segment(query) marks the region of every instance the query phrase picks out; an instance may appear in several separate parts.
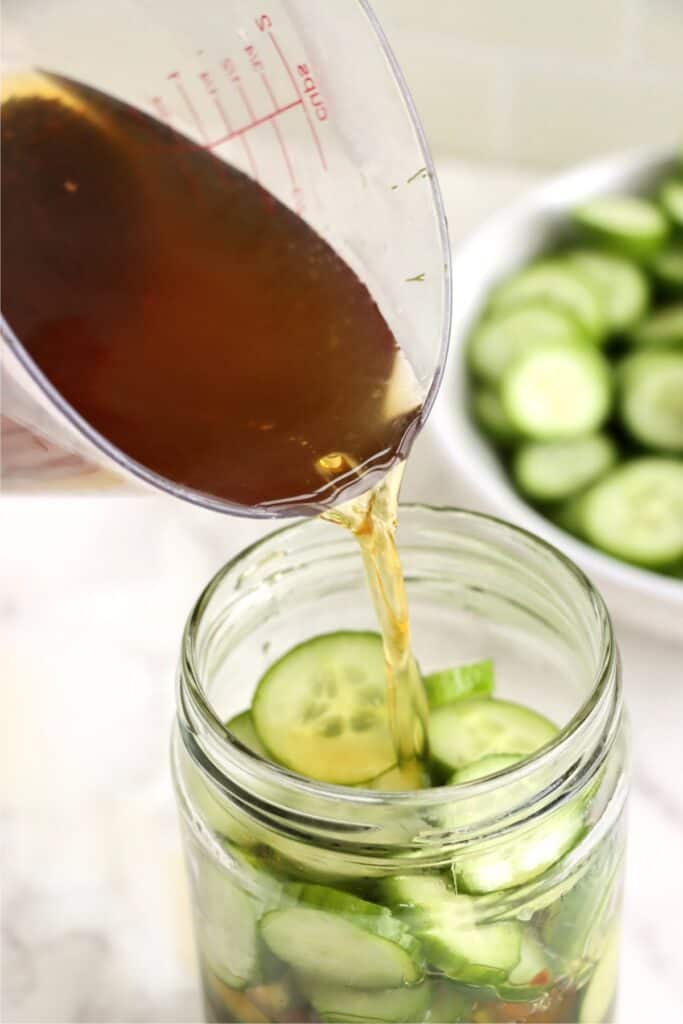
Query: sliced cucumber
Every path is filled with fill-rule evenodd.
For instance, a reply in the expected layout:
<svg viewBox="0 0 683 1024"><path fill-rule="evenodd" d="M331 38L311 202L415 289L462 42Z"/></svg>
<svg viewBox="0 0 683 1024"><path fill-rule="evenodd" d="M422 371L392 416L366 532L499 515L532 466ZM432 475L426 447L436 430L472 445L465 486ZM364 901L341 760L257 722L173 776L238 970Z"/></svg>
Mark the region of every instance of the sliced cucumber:
<svg viewBox="0 0 683 1024"><path fill-rule="evenodd" d="M683 346L683 302L662 307L652 313L631 336L631 340L637 345L650 348Z"/></svg>
<svg viewBox="0 0 683 1024"><path fill-rule="evenodd" d="M580 494L560 503L549 511L549 517L562 529L578 537L583 537L582 495Z"/></svg>
<svg viewBox="0 0 683 1024"><path fill-rule="evenodd" d="M502 771L524 759L521 754L490 754L471 764L454 772L449 781L449 785L457 785L483 778Z"/></svg>
<svg viewBox="0 0 683 1024"><path fill-rule="evenodd" d="M529 301L525 297L523 305L513 305L510 309L499 297L496 301L502 303L502 309L494 308L493 312L478 325L471 337L468 351L471 368L478 377L494 385L498 383L507 367L520 355L536 347L550 343L569 343L586 341L587 334L576 319L561 306L553 305L544 298L540 301ZM504 291L495 294L504 297Z"/></svg>
<svg viewBox="0 0 683 1024"><path fill-rule="evenodd" d="M616 927L610 935L603 955L596 967L590 981L587 986L581 1004L579 1018L580 1024L607 1024L607 1016L614 1003L618 977L619 933Z"/></svg>
<svg viewBox="0 0 683 1024"><path fill-rule="evenodd" d="M418 982L423 976L423 960L419 944L404 925L386 908L337 890L315 885L291 886L288 896L295 905L268 913L262 918L261 931L267 944L274 954L299 972L331 983L365 989L384 989Z"/></svg>
<svg viewBox="0 0 683 1024"><path fill-rule="evenodd" d="M612 254L589 249L573 250L569 255L572 262L586 274L603 293L605 303L607 332L620 334L632 328L642 319L648 308L650 292L647 278L641 269L631 261Z"/></svg>
<svg viewBox="0 0 683 1024"><path fill-rule="evenodd" d="M658 282L669 294L683 293L683 242L671 242L660 251L651 262L650 269Z"/></svg>
<svg viewBox="0 0 683 1024"><path fill-rule="evenodd" d="M683 558L683 462L674 459L654 456L629 460L613 471L586 494L582 502L581 516L585 537L597 547L625 561L651 568L665 567Z"/></svg>
<svg viewBox="0 0 683 1024"><path fill-rule="evenodd" d="M309 778L345 785L354 785L377 777L395 764L395 753L389 728L384 683L384 656L382 642L378 634L348 631L318 636L293 648L270 667L258 684L252 704L252 717L258 735L270 756L283 765Z"/></svg>
<svg viewBox="0 0 683 1024"><path fill-rule="evenodd" d="M633 196L607 196L594 199L576 208L574 212L575 221L591 238L621 254L638 259L645 259L653 255L663 244L668 234L668 224L666 218L654 203L646 199Z"/></svg>
<svg viewBox="0 0 683 1024"><path fill-rule="evenodd" d="M252 846L257 840L254 832L249 826L246 819L230 802L228 798L223 796L210 779L194 761L181 742L179 760L180 777L188 798L183 801L185 813L201 822L201 827L207 830L213 835L222 836L241 846Z"/></svg>
<svg viewBox="0 0 683 1024"><path fill-rule="evenodd" d="M468 984L479 985L496 984L504 981L519 961L521 949L521 927L515 922L510 921L482 924L478 923L479 907L476 899L455 893L438 877L399 876L381 883L383 896L397 911L420 939L430 962L450 978Z"/></svg>
<svg viewBox="0 0 683 1024"><path fill-rule="evenodd" d="M480 989L463 987L448 979L443 978L433 983L432 990L430 1020L438 1024L456 1024L474 1021L474 1015L481 1000L482 993Z"/></svg>
<svg viewBox="0 0 683 1024"><path fill-rule="evenodd" d="M547 442L530 442L520 447L515 454L512 465L513 476L521 492L534 500L542 503L563 501L579 493L602 476L617 463L617 447L610 437L600 434L574 440Z"/></svg>
<svg viewBox="0 0 683 1024"><path fill-rule="evenodd" d="M398 1024L402 1022L420 1022L424 1020L430 1007L431 985L426 981L414 986L377 990L362 990L341 985L333 985L316 978L301 978L300 987L311 1003L322 1021L334 1024L351 1021L355 1024Z"/></svg>
<svg viewBox="0 0 683 1024"><path fill-rule="evenodd" d="M431 755L436 764L450 774L490 755L507 754L513 751L526 756L533 753L553 740L558 731L555 725L543 716L521 705L492 698L469 698L436 708L431 714L429 724L429 739Z"/></svg>
<svg viewBox="0 0 683 1024"><path fill-rule="evenodd" d="M510 973L505 981L497 986L498 993L501 998L514 1002L525 1002L535 1000L552 984L552 980L549 956L530 928L524 928L522 932L520 960Z"/></svg>
<svg viewBox="0 0 683 1024"><path fill-rule="evenodd" d="M505 447L513 443L517 435L504 410L498 394L495 390L485 387L480 387L475 389L471 399L471 407L473 418L482 430L498 445Z"/></svg>
<svg viewBox="0 0 683 1024"><path fill-rule="evenodd" d="M493 694L494 684L494 668L492 660L483 660L428 674L422 677L429 705L432 709L455 700L470 697L485 697Z"/></svg>
<svg viewBox="0 0 683 1024"><path fill-rule="evenodd" d="M251 712L247 710L235 716L226 723L226 726L243 745L253 752L264 758L268 758L268 753L259 738L254 727Z"/></svg>
<svg viewBox="0 0 683 1024"><path fill-rule="evenodd" d="M519 433L536 440L557 440L577 437L597 431L607 418L611 407L612 388L609 364L599 352L587 346L571 345L558 345L535 349L520 357L504 374L501 384L501 396L505 412Z"/></svg>
<svg viewBox="0 0 683 1024"><path fill-rule="evenodd" d="M671 179L663 184L660 189L659 196L662 207L667 215L678 228L683 228L683 181L676 179Z"/></svg>
<svg viewBox="0 0 683 1024"><path fill-rule="evenodd" d="M496 843L484 850L467 852L457 858L452 868L457 887L461 891L474 894L486 894L517 887L541 875L573 848L585 832L584 805L581 800L575 800L551 813L543 820L524 829L514 839Z"/></svg>
<svg viewBox="0 0 683 1024"><path fill-rule="evenodd" d="M683 557L683 462L653 456L631 460L618 467L589 490L582 504L582 518L585 535L591 543L617 558L650 568L666 567Z"/></svg>
<svg viewBox="0 0 683 1024"><path fill-rule="evenodd" d="M598 341L604 336L606 323L603 297L590 278L568 260L557 256L530 265L510 277L494 289L491 299L492 313L498 314L522 305L538 304L562 310L575 322L586 337Z"/></svg>
<svg viewBox="0 0 683 1024"><path fill-rule="evenodd" d="M560 899L553 902L544 915L541 932L546 947L556 956L571 964L579 965L579 973L583 973L586 964L602 951L618 898L616 880L622 861L618 856L614 856L612 843L608 840L593 858L589 866L580 872L569 889Z"/></svg>
<svg viewBox="0 0 683 1024"><path fill-rule="evenodd" d="M651 351L635 353L623 361L620 370L621 391L619 408L623 424L634 439L649 448L672 453L683 453L683 350L677 351Z"/></svg>
<svg viewBox="0 0 683 1024"><path fill-rule="evenodd" d="M260 908L257 902L219 866L207 856L199 861L196 882L196 913L198 944L207 965L221 981L233 988L241 989L260 977L258 920Z"/></svg>

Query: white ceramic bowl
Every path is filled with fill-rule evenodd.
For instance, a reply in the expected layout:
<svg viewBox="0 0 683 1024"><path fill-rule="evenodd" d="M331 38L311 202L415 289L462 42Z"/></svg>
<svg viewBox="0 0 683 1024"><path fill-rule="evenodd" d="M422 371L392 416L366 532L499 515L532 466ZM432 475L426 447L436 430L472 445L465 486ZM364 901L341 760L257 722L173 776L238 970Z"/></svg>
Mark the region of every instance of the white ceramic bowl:
<svg viewBox="0 0 683 1024"><path fill-rule="evenodd" d="M628 565L584 544L560 529L528 505L515 491L490 446L468 417L466 401L467 378L465 362L465 343L494 283L554 245L567 232L569 208L590 197L612 193L646 193L676 161L672 151L646 149L585 164L547 183L486 221L456 252L453 265L454 285L454 310L450 352L441 391L432 415L438 438L448 458L486 511L517 523L553 543L575 561L599 587L615 618L640 624L646 630L683 638L683 582Z"/></svg>

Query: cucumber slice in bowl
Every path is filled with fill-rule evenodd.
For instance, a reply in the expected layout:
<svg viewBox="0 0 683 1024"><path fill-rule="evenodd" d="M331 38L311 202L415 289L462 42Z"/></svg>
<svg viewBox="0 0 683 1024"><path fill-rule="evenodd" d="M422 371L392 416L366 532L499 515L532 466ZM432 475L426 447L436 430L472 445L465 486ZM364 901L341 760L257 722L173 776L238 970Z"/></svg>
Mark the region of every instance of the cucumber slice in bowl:
<svg viewBox="0 0 683 1024"><path fill-rule="evenodd" d="M594 199L574 209L574 219L581 229L594 240L621 254L637 259L646 259L652 256L666 240L669 230L667 219L653 202L636 196L607 196Z"/></svg>
<svg viewBox="0 0 683 1024"><path fill-rule="evenodd" d="M258 736L272 758L293 771L312 779L344 785L354 785L376 778L395 765L395 753L389 728L384 685L384 653L381 639L376 633L347 631L317 636L291 649L269 668L257 686L252 705L252 717Z"/></svg>
<svg viewBox="0 0 683 1024"><path fill-rule="evenodd" d="M374 990L362 990L346 986L330 984L317 978L300 978L300 987L315 1009L321 1020L330 1024L342 1024L350 1021L355 1024L399 1024L403 1022L420 1022L425 1019L431 1003L431 984L426 981L416 986Z"/></svg>
<svg viewBox="0 0 683 1024"><path fill-rule="evenodd" d="M304 885L290 887L287 894L294 905L266 913L261 922L261 932L266 943L275 955L300 973L334 984L363 989L382 989L417 983L422 979L424 963L419 943L400 920L386 908L340 891L320 886Z"/></svg>
<svg viewBox="0 0 683 1024"><path fill-rule="evenodd" d="M671 179L663 184L660 189L659 196L660 202L666 214L676 226L678 228L683 228L683 181L676 179Z"/></svg>
<svg viewBox="0 0 683 1024"><path fill-rule="evenodd" d="M517 922L509 921L490 923L478 923L479 907L476 898L454 893L440 877L428 876L399 876L383 881L380 886L383 898L393 906L420 940L430 962L451 979L473 985L494 985L504 981L519 961L521 950L521 927Z"/></svg>
<svg viewBox="0 0 683 1024"><path fill-rule="evenodd" d="M598 548L625 561L651 569L665 568L683 559L683 462L677 459L651 456L628 460L594 486L583 498L581 509L583 531L587 539Z"/></svg>
<svg viewBox="0 0 683 1024"><path fill-rule="evenodd" d="M545 300L507 308L504 303L502 309L496 309L477 326L469 341L469 362L474 373L482 380L496 386L509 365L522 354L541 345L552 343L564 343L583 342L587 340L587 333L575 319L561 306L552 304Z"/></svg>
<svg viewBox="0 0 683 1024"><path fill-rule="evenodd" d="M521 435L537 440L557 440L580 437L598 430L609 415L612 398L612 384L609 364L599 352L588 346L572 345L557 345L539 348L520 357L504 374L501 384L501 395L503 406L510 420Z"/></svg>
<svg viewBox="0 0 683 1024"><path fill-rule="evenodd" d="M650 351L635 353L623 361L620 368L621 393L620 400L620 413L623 424L634 439L647 447L665 452L683 453L683 351Z"/></svg>
<svg viewBox="0 0 683 1024"><path fill-rule="evenodd" d="M654 276L663 289L672 294L683 293L683 242L672 243L662 249L654 258L651 263L650 268Z"/></svg>
<svg viewBox="0 0 683 1024"><path fill-rule="evenodd" d="M650 315L631 336L631 340L635 345L645 348L665 348L679 346L683 346L683 302L672 305L661 307Z"/></svg>
<svg viewBox="0 0 683 1024"><path fill-rule="evenodd" d="M520 447L514 456L512 466L513 475L518 487L523 494L540 503L564 501L579 493L602 476L616 464L618 452L612 439L602 433L572 440L549 442L530 442Z"/></svg>
<svg viewBox="0 0 683 1024"><path fill-rule="evenodd" d="M471 397L471 410L473 418L483 432L487 434L494 443L501 447L508 447L516 441L517 435L502 406L499 395L494 389L486 387L477 387Z"/></svg>
<svg viewBox="0 0 683 1024"><path fill-rule="evenodd" d="M541 304L550 308L562 310L576 323L585 337L594 341L600 341L605 334L606 320L603 297L590 278L568 260L558 257L537 262L516 273L495 288L491 297L491 309L494 315L528 304Z"/></svg>
<svg viewBox="0 0 683 1024"><path fill-rule="evenodd" d="M572 250L567 257L586 274L603 293L606 313L607 331L620 334L632 328L643 318L649 305L650 291L647 278L639 266L631 261L612 254L590 249Z"/></svg>
<svg viewBox="0 0 683 1024"><path fill-rule="evenodd" d="M469 698L436 708L429 717L429 742L431 755L438 769L449 775L490 755L509 755L511 751L524 756L530 755L552 741L557 734L557 727L543 716L521 705L493 698Z"/></svg>

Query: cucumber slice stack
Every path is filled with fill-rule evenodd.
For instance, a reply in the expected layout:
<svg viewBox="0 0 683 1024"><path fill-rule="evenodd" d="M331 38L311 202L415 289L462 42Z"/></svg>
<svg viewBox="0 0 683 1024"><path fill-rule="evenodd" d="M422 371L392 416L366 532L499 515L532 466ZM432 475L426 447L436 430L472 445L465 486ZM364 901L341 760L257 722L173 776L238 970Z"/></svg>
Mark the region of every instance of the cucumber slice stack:
<svg viewBox="0 0 683 1024"><path fill-rule="evenodd" d="M676 552L679 515L677 480L683 457L683 168L660 183L653 196L612 195L591 199L570 212L576 240L522 268L495 286L468 342L467 357L471 380L470 407L473 420L496 448L519 493L561 527L622 561L680 578L681 554L664 559L663 552ZM644 481L642 464L654 456L662 457L655 474L663 489L654 514L655 498L648 488L647 515L633 516L632 479ZM608 499L624 506L614 536L600 521ZM654 536L646 543L647 532L661 530L663 543ZM636 531L632 537L623 535L630 527Z"/></svg>
<svg viewBox="0 0 683 1024"><path fill-rule="evenodd" d="M498 1008L552 1005L564 996L569 963L587 1013L610 998L612 953L596 938L590 924L595 887L572 886L571 921L581 919L580 959L566 948L566 919L545 902L526 909L503 897L550 870L583 837L586 799L578 796L507 833L458 848L451 861L420 874L374 875L358 863L358 873L330 885L309 882L316 874L314 848L294 866L286 854L278 857L278 838L257 827L251 843L231 829L198 767L191 780L200 795L201 813L237 866L232 873L202 855L195 872L198 936L210 999L236 1018L257 1021L304 1019L375 1024L497 1018ZM244 746L290 766L296 756L313 778L334 773L368 788L405 788L405 780L395 764L370 780L386 738L378 724L376 690L384 684L380 637L373 633L343 632L314 637L281 656L257 685L251 709L229 720L228 727ZM431 782L463 787L506 772L556 739L556 725L530 708L494 697L494 664L481 659L423 675L430 706ZM456 795L429 820L446 832L468 824L466 791ZM600 935L606 935L612 881L601 896ZM496 788L486 794L486 814L496 815ZM370 708L366 728L354 730L351 721ZM302 750L293 753L291 737L277 732L293 728ZM527 784L523 778L510 784L519 787L519 804L525 802ZM347 729L348 734L338 768L336 744ZM558 889L558 900L567 894L566 883ZM349 723L327 730L326 722Z"/></svg>

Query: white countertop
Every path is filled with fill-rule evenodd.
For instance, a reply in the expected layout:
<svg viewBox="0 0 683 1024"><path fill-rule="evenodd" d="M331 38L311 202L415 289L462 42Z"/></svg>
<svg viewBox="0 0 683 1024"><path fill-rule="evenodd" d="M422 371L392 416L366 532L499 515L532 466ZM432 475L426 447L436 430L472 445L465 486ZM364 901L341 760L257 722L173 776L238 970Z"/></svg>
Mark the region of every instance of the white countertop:
<svg viewBox="0 0 683 1024"><path fill-rule="evenodd" d="M0 807L4 844L2 879L2 1019L8 1022L168 1022L201 1020L183 869L168 770L168 735L174 711L174 671L183 621L200 588L224 560L272 527L251 521L225 518L164 498L108 494L3 497L0 553L4 582L0 605L2 696ZM683 712L683 649L617 624L634 735L635 771L631 804L620 1024L646 1024L675 1019L680 1011L679 983L683 966L683 792L679 783ZM457 239L488 210L506 201L534 179L531 174L452 164L441 175L453 233ZM410 460L404 496L408 500L469 504L457 481L443 472L428 425Z"/></svg>

